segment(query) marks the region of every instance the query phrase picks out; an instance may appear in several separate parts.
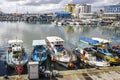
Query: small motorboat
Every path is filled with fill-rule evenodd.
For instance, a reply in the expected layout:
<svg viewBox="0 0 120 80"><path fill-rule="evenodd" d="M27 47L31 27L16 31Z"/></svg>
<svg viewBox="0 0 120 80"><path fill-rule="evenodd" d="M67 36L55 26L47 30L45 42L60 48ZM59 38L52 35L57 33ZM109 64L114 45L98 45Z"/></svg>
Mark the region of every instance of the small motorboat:
<svg viewBox="0 0 120 80"><path fill-rule="evenodd" d="M64 66L65 67L70 68L68 67L72 68L76 65L74 64L77 60L77 59L76 55L73 54L65 48L63 44L64 40L62 38L55 36L50 36L46 38L48 43L50 54L52 62L53 61L55 61L60 64Z"/></svg>
<svg viewBox="0 0 120 80"><path fill-rule="evenodd" d="M75 43L77 44L76 50L75 48L74 52L81 60L83 62L92 66L96 66L94 67L98 66L96 67L102 67L109 66L109 63L103 60L98 60L96 56L95 55L97 52L92 49L93 47L93 46L80 41L80 42Z"/></svg>
<svg viewBox="0 0 120 80"><path fill-rule="evenodd" d="M21 40L10 40L8 41L9 47L7 49L6 57L6 61L9 66L15 68L18 64L19 66L19 64L23 66L27 64L28 60L28 56L26 52L25 53L25 48L23 46L23 41Z"/></svg>
<svg viewBox="0 0 120 80"><path fill-rule="evenodd" d="M39 62L40 70L41 71L45 71L46 69L46 65L47 55L46 42L45 40L33 40L32 46L33 44L34 48L35 49L33 49L31 58L33 62L34 61Z"/></svg>

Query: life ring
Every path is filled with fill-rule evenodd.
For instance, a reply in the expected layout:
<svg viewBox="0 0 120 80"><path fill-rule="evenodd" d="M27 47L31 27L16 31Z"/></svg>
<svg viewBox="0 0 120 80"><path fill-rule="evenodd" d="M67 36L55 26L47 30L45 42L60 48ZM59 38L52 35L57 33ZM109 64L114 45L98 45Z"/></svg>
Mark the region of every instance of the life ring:
<svg viewBox="0 0 120 80"><path fill-rule="evenodd" d="M15 68L15 69L19 76L20 76L24 69L22 65L18 64Z"/></svg>

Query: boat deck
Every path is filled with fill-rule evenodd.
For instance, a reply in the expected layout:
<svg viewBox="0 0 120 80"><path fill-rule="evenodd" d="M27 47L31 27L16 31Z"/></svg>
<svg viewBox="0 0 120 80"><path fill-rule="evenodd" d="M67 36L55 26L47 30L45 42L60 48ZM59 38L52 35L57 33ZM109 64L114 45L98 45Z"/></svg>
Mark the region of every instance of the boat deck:
<svg viewBox="0 0 120 80"><path fill-rule="evenodd" d="M113 67L107 67L99 69L94 68L90 69L83 69L75 70L63 71L59 71L59 75L56 77L52 77L51 79L49 78L50 79L46 78L40 77L41 78L37 80L120 80L120 66L115 66ZM19 78L16 74L15 76L9 76L9 80L17 80L15 79L20 80L29 80L28 77L28 75L23 75ZM4 77L0 77L0 80L4 79L2 78Z"/></svg>

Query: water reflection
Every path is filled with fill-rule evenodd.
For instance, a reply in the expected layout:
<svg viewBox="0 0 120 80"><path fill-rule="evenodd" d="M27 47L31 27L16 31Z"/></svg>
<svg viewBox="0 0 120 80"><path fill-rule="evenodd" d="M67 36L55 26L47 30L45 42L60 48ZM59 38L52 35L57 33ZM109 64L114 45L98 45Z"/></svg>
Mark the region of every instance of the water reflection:
<svg viewBox="0 0 120 80"><path fill-rule="evenodd" d="M75 46L75 41L76 43L79 39L79 37L99 37L103 38L110 37L108 38L116 36L119 37L120 35L120 33L119 29L116 28L112 29L103 28L103 26L92 26L88 25L87 27L87 25L75 26L57 26L50 24L39 24L38 22L34 24L30 23L22 22L0 22L1 27L0 32L0 44L3 45L7 44L7 41L10 39L15 39L17 37L18 39L22 39L24 41L24 45L28 50L30 52L32 48L32 41L35 39L44 39L48 36L59 36L64 39L66 43L65 42L66 47L70 48ZM107 25L106 27L108 27Z"/></svg>
<svg viewBox="0 0 120 80"><path fill-rule="evenodd" d="M112 36L116 37L120 37L120 27L110 26L104 26L101 28L102 30L103 35L108 35L110 37L111 36L112 38Z"/></svg>
<svg viewBox="0 0 120 80"><path fill-rule="evenodd" d="M0 22L0 45L3 47L7 45L7 41L11 39L16 39L17 36L18 39L22 39L24 42L24 46L28 54L31 54L33 48L32 43L33 40L40 39L44 39L48 36L58 36L64 39L65 41L65 47L69 49L76 47L75 44L79 39L81 37L96 37L105 38L105 39L109 37L110 38L116 37L120 37L120 30L117 28L109 29L109 26L92 26L88 25L87 27L87 25L75 26L58 26L51 24L47 23L49 24L42 24L38 22L36 23L19 22ZM4 53L0 52L1 55L2 55L6 53ZM0 56L0 59L2 59L4 58L1 58L1 56Z"/></svg>

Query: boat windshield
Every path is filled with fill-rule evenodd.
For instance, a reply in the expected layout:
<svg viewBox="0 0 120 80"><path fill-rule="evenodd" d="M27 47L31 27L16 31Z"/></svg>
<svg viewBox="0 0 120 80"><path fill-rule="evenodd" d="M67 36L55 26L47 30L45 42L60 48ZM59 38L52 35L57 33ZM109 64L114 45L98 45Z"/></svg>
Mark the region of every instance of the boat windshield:
<svg viewBox="0 0 120 80"><path fill-rule="evenodd" d="M22 56L22 52L20 51L14 51L13 53L13 57L15 58L19 58L17 57Z"/></svg>
<svg viewBox="0 0 120 80"><path fill-rule="evenodd" d="M90 48L86 48L85 51L90 52L94 51Z"/></svg>
<svg viewBox="0 0 120 80"><path fill-rule="evenodd" d="M109 53L110 54L106 54L112 58L114 58L114 56L113 55Z"/></svg>
<svg viewBox="0 0 120 80"><path fill-rule="evenodd" d="M107 49L103 49L104 54L105 53L109 53Z"/></svg>
<svg viewBox="0 0 120 80"><path fill-rule="evenodd" d="M64 48L62 44L60 45L55 45L56 50L59 52L64 50Z"/></svg>
<svg viewBox="0 0 120 80"><path fill-rule="evenodd" d="M43 45L39 45L41 46L35 46L35 50L37 51L41 51L40 52L46 49L45 48Z"/></svg>

